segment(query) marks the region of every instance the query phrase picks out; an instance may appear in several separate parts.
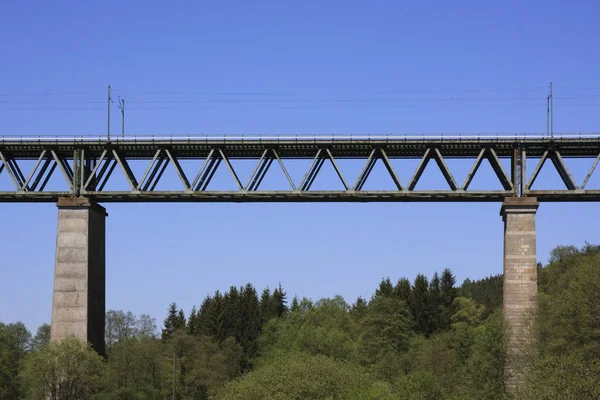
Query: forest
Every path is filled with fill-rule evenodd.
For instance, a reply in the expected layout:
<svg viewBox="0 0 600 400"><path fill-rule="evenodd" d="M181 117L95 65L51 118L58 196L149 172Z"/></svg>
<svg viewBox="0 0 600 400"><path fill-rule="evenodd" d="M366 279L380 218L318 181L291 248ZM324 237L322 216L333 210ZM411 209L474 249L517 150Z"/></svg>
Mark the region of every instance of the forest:
<svg viewBox="0 0 600 400"><path fill-rule="evenodd" d="M151 317L113 309L106 314L106 357L101 356L80 341L68 339L49 344L49 325L42 325L34 335L21 323L0 324L0 399L179 399L249 400L292 399L437 399L592 399L600 399L600 246L587 244L582 247L558 246L551 253L547 265L538 264L539 304L534 315L533 343L527 358L526 373L512 396L507 393L503 377L505 334L502 313L502 274L475 281L465 280L460 286L448 268L430 277L419 274L412 282L405 278L381 280L369 299L359 298L350 303L339 296L312 301L306 298L289 298L282 286L257 292L252 283L209 295L187 314L174 303L169 305L160 326Z"/></svg>

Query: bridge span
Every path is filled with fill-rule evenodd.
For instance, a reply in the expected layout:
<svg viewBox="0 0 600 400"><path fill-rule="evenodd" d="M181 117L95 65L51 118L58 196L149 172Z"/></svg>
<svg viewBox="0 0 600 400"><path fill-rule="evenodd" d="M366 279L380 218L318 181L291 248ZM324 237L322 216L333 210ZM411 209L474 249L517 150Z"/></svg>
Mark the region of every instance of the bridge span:
<svg viewBox="0 0 600 400"><path fill-rule="evenodd" d="M0 202L56 202L59 207L51 330L51 341L74 335L91 343L99 353L104 353L105 277L105 209L98 203L125 202L403 202L422 201L437 202L501 202L500 213L504 223L504 317L509 330L508 360L506 365L507 383L510 387L520 376L519 361L530 342L527 314L535 305L537 290L537 271L535 215L540 202L555 201L600 201L600 190L585 188L600 159L600 134L547 136L515 134L511 135L375 136L327 136L141 137L116 138L110 141L100 137L18 137L0 137L0 174L7 173L14 185L14 189L0 191ZM484 159L489 161L502 190L471 190L470 184ZM416 186L430 161L436 162L448 186L437 190L417 190ZM362 190L378 160L382 162L395 186L394 190ZM344 190L311 190L312 185L325 162L331 163ZM558 190L534 190L532 186L542 169L551 165L556 169L565 188ZM273 164L281 168L290 186L284 190L263 190L260 185ZM228 169L238 190L222 191L209 190L210 183L220 165ZM566 158L590 158L591 168L581 183L574 179L565 162ZM166 191L155 190L168 164L173 166L181 183L180 190ZM419 159L418 165L408 182L402 182L392 164L392 159ZM364 165L357 177L347 181L336 161L341 159L363 159ZM465 180L458 182L445 160L472 159L472 166ZM293 181L284 163L298 159L310 159L310 166L300 181ZM256 165L248 181L242 182L230 160L255 160ZM119 191L104 191L116 168L125 176L130 189ZM64 178L65 190L52 192L46 189L50 177L56 172ZM147 161L145 172L136 177L129 163ZM180 166L183 160L194 161L197 167L191 174ZM24 162L33 163L33 170L26 172L22 166ZM511 160L507 171L500 160ZM538 160L532 165L526 165L531 158Z"/></svg>
<svg viewBox="0 0 600 400"><path fill-rule="evenodd" d="M150 136L119 138L109 141L101 137L13 138L0 136L0 175L4 170L13 182L15 189L0 191L0 202L55 202L62 197L82 196L100 202L320 202L501 201L507 197L535 197L540 201L599 201L600 191L585 188L597 164L600 151L600 135L557 136L553 138L537 135L489 135L395 136L322 136L154 137ZM483 160L488 160L503 190L471 190L470 185ZM532 186L544 166L551 164L556 168L564 185L563 190L534 190ZM364 186L378 160L382 162L394 183L394 190L364 190ZM416 186L430 161L436 162L448 186L434 190L417 190ZM344 190L311 190L312 185L325 163L331 163ZM579 183L575 180L564 162L565 158L591 158L595 160L585 179ZM260 185L273 164L284 172L290 186L281 190L263 190ZM229 170L238 190L210 190L209 186L219 166ZM419 163L410 180L402 182L392 164L392 159L419 159ZM472 168L464 181L458 182L446 162L449 158L472 160ZM310 166L301 181L294 181L286 169L286 160L312 159ZM160 191L156 188L169 164L173 166L181 183L179 190ZM345 177L335 161L341 159L363 160L364 166L357 177ZM255 160L256 166L248 181L241 180L231 160ZM129 190L108 191L104 188L116 174L124 174ZM61 174L66 188L61 191L46 190L47 183L53 174ZM131 167L131 162L147 162L146 172L136 177ZM185 172L181 165L182 160L195 161L195 170ZM26 161L35 161L33 171L26 171L19 165ZM501 159L511 160L507 171L502 164ZM540 160L528 166L527 159ZM496 187L495 182L490 182L490 188Z"/></svg>

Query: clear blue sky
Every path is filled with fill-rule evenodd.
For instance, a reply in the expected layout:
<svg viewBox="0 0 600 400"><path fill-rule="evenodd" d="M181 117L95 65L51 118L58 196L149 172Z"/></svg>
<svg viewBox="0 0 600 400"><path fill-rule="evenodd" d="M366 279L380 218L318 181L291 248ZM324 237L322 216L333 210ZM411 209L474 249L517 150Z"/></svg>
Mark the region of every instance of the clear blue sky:
<svg viewBox="0 0 600 400"><path fill-rule="evenodd" d="M113 85L113 96L126 98L127 134L275 134L493 132L545 132L545 98L549 81L554 81L556 133L600 131L600 56L597 50L599 5L592 1L503 1L431 1L409 2L384 1L136 2L31 1L0 4L0 134L35 135L105 134L106 130L106 85ZM107 205L107 308L152 314L160 324L170 301L177 301L187 312L209 293L251 281L259 290L282 283L290 299L296 294L316 299L341 293L350 303L359 295L369 297L382 277L396 278L452 268L460 282L502 272L502 225L498 204L111 204ZM55 205L0 204L0 321L22 320L32 329L50 320L57 213ZM538 214L538 255L542 263L556 244L598 243L599 204L542 204ZM560 187L555 173L549 167L540 178L541 187ZM441 185L440 172L427 168L422 187ZM361 165L352 162L341 165L348 181L353 181ZM319 188L333 187L336 178L329 169L316 183ZM580 183L591 161L569 164ZM400 177L406 182L416 163L397 164ZM461 183L470 166L454 162L452 171ZM486 166L474 187L485 187L491 176ZM113 105L113 133L120 131L120 111ZM215 187L231 184L224 168ZM10 188L6 173L0 175L0 191ZM298 181L305 165L289 166ZM265 184L276 187L278 180L276 168ZM369 184L385 183L380 169ZM600 188L600 174L590 181L589 188ZM163 185L178 185L172 171Z"/></svg>

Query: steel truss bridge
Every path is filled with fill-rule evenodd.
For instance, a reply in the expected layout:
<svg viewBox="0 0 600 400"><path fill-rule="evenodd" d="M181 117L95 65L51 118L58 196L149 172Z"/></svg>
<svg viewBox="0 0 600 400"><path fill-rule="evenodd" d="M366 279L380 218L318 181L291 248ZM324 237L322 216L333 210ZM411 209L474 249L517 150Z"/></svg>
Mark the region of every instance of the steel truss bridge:
<svg viewBox="0 0 600 400"><path fill-rule="evenodd" d="M9 175L15 190L0 191L0 202L53 202L62 197L85 197L101 202L318 202L495 201L502 201L507 197L535 197L540 201L600 201L600 190L587 190L586 186L600 159L600 134L562 135L551 138L542 135L418 136L338 136L174 137L129 137L109 140L99 137L22 137L18 138L0 137L0 172ZM472 190L468 187L484 159L488 160L503 190ZM373 168L380 159L395 184L395 190L370 191L362 190ZM436 162L449 187L436 190L414 190L427 165L431 161ZM325 162L331 163L345 190L310 190ZM561 190L531 190L532 186L544 166L556 169L565 187ZM273 164L278 164L287 178L289 190L261 190L261 182ZM224 165L228 169L239 190L215 191L207 189L218 167ZM588 174L581 183L576 182L565 163L565 158L589 158L593 160ZM410 180L402 183L391 163L391 159L420 159L419 163ZM181 189L173 191L155 190L168 164L173 165L181 182ZM340 159L363 159L364 166L355 180L347 181L335 161ZM294 183L285 167L286 160L311 159L312 163L301 181ZM471 159L473 164L464 182L457 182L447 164L446 159ZM240 159L256 161L256 167L247 182L241 182L230 160ZM117 167L127 179L129 191L103 191ZM57 173L63 175L69 191L45 191L50 176ZM130 166L131 161L148 161L148 166L143 176L135 176ZM188 176L181 167L181 160L197 160L197 172ZM34 161L33 171L25 171L19 164ZM528 174L527 158L539 159ZM510 170L504 170L501 159L510 159Z"/></svg>

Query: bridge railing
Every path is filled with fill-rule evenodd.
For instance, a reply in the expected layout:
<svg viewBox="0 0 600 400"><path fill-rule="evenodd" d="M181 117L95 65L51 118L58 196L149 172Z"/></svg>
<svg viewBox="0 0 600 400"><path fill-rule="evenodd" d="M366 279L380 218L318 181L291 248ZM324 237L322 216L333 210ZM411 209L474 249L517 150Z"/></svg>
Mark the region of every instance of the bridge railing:
<svg viewBox="0 0 600 400"><path fill-rule="evenodd" d="M551 136L544 133L492 133L470 134L451 133L445 134L336 134L313 135L293 134L263 135L241 135L237 134L223 135L206 134L174 135L147 134L119 136L112 136L109 142L162 141L295 141L401 141L429 140L433 141L454 140L467 140L471 141L484 140L550 140L557 141L583 139L600 139L600 132L596 133L558 133ZM0 135L0 142L99 142L106 143L109 139L105 134L97 135L81 135L65 136L43 135Z"/></svg>

